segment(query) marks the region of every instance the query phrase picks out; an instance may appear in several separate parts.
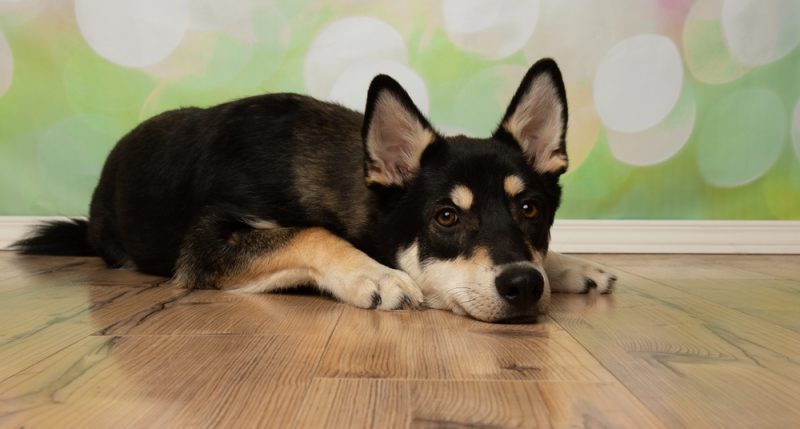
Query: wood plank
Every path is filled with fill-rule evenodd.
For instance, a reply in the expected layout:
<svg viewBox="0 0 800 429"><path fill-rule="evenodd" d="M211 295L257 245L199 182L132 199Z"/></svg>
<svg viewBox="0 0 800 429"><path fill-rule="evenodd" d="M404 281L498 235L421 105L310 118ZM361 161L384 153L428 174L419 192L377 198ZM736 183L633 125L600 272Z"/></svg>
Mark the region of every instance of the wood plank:
<svg viewBox="0 0 800 429"><path fill-rule="evenodd" d="M658 419L627 391L617 383L579 383L499 381L437 381L370 379L315 379L298 417L295 428L372 428L377 427L446 428L559 427L656 428L664 427Z"/></svg>
<svg viewBox="0 0 800 429"><path fill-rule="evenodd" d="M286 427L298 410L325 343L326 338L319 336L226 336L193 336L89 337L0 384L0 426L35 428L74 427L108 428L215 427Z"/></svg>
<svg viewBox="0 0 800 429"><path fill-rule="evenodd" d="M197 290L160 308L155 312L145 309L102 330L103 335L165 335L256 334L260 335L288 333L295 335L321 335L327 338L332 331L345 305L337 302L330 298L312 295L276 294L248 294L210 290Z"/></svg>
<svg viewBox="0 0 800 429"><path fill-rule="evenodd" d="M346 307L322 361L319 374L326 377L367 378L533 380L582 381L596 382L613 380L612 376L579 344L569 334L553 323L518 325L489 324L437 310L389 312L376 312Z"/></svg>
<svg viewBox="0 0 800 429"><path fill-rule="evenodd" d="M19 255L9 250L0 250L0 291L22 287L33 283L27 282L11 281L15 280L38 276L43 276L65 270L74 270L80 266L84 269L93 269L101 266L99 263L95 264L92 262L99 262L99 259L91 258L66 257L44 256Z"/></svg>
<svg viewBox="0 0 800 429"><path fill-rule="evenodd" d="M794 331L800 333L800 281L780 279L727 279L723 281L710 279L659 279L660 283L732 309L751 315Z"/></svg>
<svg viewBox="0 0 800 429"><path fill-rule="evenodd" d="M67 298L50 306L42 305L41 310L27 310L32 307L3 306L3 334L0 338L0 362L4 362L0 369L0 381L70 345L117 322L145 309L156 309L184 295L187 291L164 287L157 287L140 290L129 288L104 288L102 292L90 291L91 298L87 298L87 294L78 292L75 297Z"/></svg>
<svg viewBox="0 0 800 429"><path fill-rule="evenodd" d="M0 293L26 288L47 287L54 285L87 285L102 286L106 285L138 287L147 287L157 282L164 282L167 278L148 275L125 269L109 269L99 258L89 257L71 257L18 255L8 251L0 251Z"/></svg>
<svg viewBox="0 0 800 429"><path fill-rule="evenodd" d="M587 297L562 295L555 299L552 317L579 341L635 395L670 427L793 427L800 418L800 412L793 403L800 393L800 338L793 332L727 307L650 280L625 272L618 272L621 290L615 295L594 298L594 302L601 305L587 305L591 300Z"/></svg>
<svg viewBox="0 0 800 429"><path fill-rule="evenodd" d="M631 255L594 254L590 255L582 255L582 257L612 266L654 280L669 278L674 279L711 279L715 280L734 279L762 279L775 278L773 275L758 271L754 271L744 268L745 261L753 261L745 255L727 255L723 258L719 258L720 255L669 255L645 254ZM748 268L753 264L747 264Z"/></svg>
<svg viewBox="0 0 800 429"><path fill-rule="evenodd" d="M87 268L87 264L74 264L56 271L39 273L31 276L9 279L5 282L21 282L23 286L0 291L0 363L0 381L73 343L135 314L164 306L188 293L188 291L161 284L165 279L104 268L100 271ZM112 285L118 282L122 286Z"/></svg>

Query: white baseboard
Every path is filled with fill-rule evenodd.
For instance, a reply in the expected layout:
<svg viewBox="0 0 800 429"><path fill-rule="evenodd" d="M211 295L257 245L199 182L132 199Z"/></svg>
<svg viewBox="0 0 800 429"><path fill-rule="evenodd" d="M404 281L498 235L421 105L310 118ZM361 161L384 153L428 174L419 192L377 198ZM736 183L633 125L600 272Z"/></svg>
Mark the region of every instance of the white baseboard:
<svg viewBox="0 0 800 429"><path fill-rule="evenodd" d="M800 254L800 221L695 221L605 220L601 221L583 220L556 220L552 234L552 249L567 253L690 253L757 254Z"/></svg>
<svg viewBox="0 0 800 429"><path fill-rule="evenodd" d="M553 228L551 250L568 253L701 253L800 254L800 221L695 221L603 220L557 220ZM4 249L23 236L31 226L43 220L64 219L60 217L28 217L0 216L0 249Z"/></svg>

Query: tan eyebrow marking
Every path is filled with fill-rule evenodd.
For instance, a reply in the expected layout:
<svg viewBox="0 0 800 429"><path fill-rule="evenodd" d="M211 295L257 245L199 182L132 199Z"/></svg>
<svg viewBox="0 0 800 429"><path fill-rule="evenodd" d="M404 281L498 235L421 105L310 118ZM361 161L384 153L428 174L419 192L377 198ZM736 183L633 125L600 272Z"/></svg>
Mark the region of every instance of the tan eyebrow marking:
<svg viewBox="0 0 800 429"><path fill-rule="evenodd" d="M504 181L504 187L505 191L510 197L514 197L520 193L525 189L525 185L523 181L520 177L515 175L511 175L506 177Z"/></svg>
<svg viewBox="0 0 800 429"><path fill-rule="evenodd" d="M472 206L474 197L472 192L469 188L464 185L457 185L451 190L450 197L455 204L460 208L464 210L469 210Z"/></svg>

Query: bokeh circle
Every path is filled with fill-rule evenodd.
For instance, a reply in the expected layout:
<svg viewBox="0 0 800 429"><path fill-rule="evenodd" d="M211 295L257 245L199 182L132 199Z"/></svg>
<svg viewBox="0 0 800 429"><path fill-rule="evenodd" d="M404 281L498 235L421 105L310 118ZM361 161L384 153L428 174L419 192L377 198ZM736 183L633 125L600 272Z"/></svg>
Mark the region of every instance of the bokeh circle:
<svg viewBox="0 0 800 429"><path fill-rule="evenodd" d="M321 98L326 98L343 71L355 63L367 60L389 60L405 64L407 59L407 50L403 38L399 32L387 23L371 17L355 16L339 19L329 24L316 35L306 53L304 68L305 87L310 95Z"/></svg>
<svg viewBox="0 0 800 429"><path fill-rule="evenodd" d="M699 129L696 155L698 168L705 181L713 186L724 187L734 187L744 185L755 181L768 171L776 161L785 143L788 130L787 114L778 95L772 90L760 88L749 88L729 94L714 104L706 111Z"/></svg>
<svg viewBox="0 0 800 429"><path fill-rule="evenodd" d="M685 85L682 94L673 110L664 121L646 130L636 133L624 133L611 130L608 131L608 144L615 158L630 165L639 166L646 166L658 164L667 160L679 152L687 142L694 129L697 110L694 96L689 85Z"/></svg>
<svg viewBox="0 0 800 429"><path fill-rule="evenodd" d="M733 59L723 38L720 18L723 4L723 0L699 0L692 5L683 26L682 39L683 54L689 72L698 80L704 83L715 84L728 83L741 77L750 69Z"/></svg>
<svg viewBox="0 0 800 429"><path fill-rule="evenodd" d="M731 54L740 63L750 66L756 66L766 64L777 60L785 56L795 48L800 42L800 1L794 0L725 0L722 7L722 28L726 43Z"/></svg>
<svg viewBox="0 0 800 429"><path fill-rule="evenodd" d="M430 104L427 88L423 79L413 70L404 64L388 60L366 60L354 64L343 71L332 87L327 99L341 104L356 111L364 111L369 86L373 78L379 74L386 74L397 80L410 96L422 113L428 113Z"/></svg>
<svg viewBox="0 0 800 429"><path fill-rule="evenodd" d="M108 61L127 67L146 67L157 63L168 57L179 45L189 26L189 14L188 0L140 0L136 1L118 0L75 0L75 12L80 32L86 41L93 50Z"/></svg>
<svg viewBox="0 0 800 429"><path fill-rule="evenodd" d="M608 51L601 61L596 72L594 82L594 101L599 116L608 129L626 133L636 133L647 129L661 122L671 112L681 93L683 82L683 67L678 49L669 38L656 34L642 34L622 40Z"/></svg>
<svg viewBox="0 0 800 429"><path fill-rule="evenodd" d="M532 35L539 17L539 0L442 0L443 26L450 40L463 51L477 54L485 58L494 60L504 58L520 50Z"/></svg>

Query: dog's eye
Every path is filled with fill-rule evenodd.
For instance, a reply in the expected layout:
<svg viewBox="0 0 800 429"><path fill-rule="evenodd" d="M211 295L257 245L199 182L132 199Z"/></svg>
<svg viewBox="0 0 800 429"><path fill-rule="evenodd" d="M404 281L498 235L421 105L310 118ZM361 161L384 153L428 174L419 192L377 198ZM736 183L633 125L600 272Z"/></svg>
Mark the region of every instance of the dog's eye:
<svg viewBox="0 0 800 429"><path fill-rule="evenodd" d="M449 227L455 225L458 221L458 217L457 213L454 209L450 208L443 208L438 211L435 216L435 219L437 223L445 227Z"/></svg>
<svg viewBox="0 0 800 429"><path fill-rule="evenodd" d="M522 213L525 217L531 219L535 218L538 214L538 210L534 202L529 200L525 200L520 205Z"/></svg>

